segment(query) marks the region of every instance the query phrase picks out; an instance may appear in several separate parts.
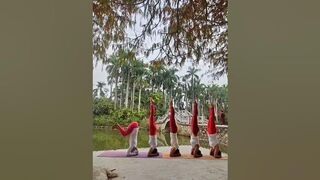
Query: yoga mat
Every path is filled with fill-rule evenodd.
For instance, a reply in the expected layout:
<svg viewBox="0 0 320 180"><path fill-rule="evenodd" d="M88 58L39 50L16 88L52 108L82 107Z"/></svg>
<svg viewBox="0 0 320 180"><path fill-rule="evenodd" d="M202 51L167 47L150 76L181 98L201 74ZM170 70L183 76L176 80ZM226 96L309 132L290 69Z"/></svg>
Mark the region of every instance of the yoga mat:
<svg viewBox="0 0 320 180"><path fill-rule="evenodd" d="M194 160L225 160L229 159L227 157L223 157L218 159L213 157L209 155L203 155L203 156L198 158L194 158L191 154L183 154L179 157L170 157L170 154L168 153L164 153L163 155L163 159L179 159Z"/></svg>
<svg viewBox="0 0 320 180"><path fill-rule="evenodd" d="M97 156L100 157L105 157L122 158L162 158L163 154L160 152L159 151L159 156L153 157L147 157L148 152L138 152L140 153L136 156L133 156L127 157L127 153L126 151L122 151L108 150L109 151L105 151L99 155Z"/></svg>
<svg viewBox="0 0 320 180"><path fill-rule="evenodd" d="M194 158L192 155L188 154L182 154L182 156L178 157L170 157L170 154L168 153L163 153L159 152L159 156L155 157L147 157L147 152L138 152L140 153L136 156L127 157L127 152L125 151L121 151L109 150L101 153L98 157L103 157L122 158L154 158L171 159L177 159L196 160L225 160L229 159L227 157L223 157L219 159L213 157L209 155L203 155L203 157L198 158Z"/></svg>

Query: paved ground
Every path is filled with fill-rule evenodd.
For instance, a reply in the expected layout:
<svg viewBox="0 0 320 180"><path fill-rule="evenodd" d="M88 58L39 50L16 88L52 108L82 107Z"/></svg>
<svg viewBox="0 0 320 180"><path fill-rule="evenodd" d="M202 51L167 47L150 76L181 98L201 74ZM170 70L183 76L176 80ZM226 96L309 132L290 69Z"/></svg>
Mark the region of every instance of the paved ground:
<svg viewBox="0 0 320 180"><path fill-rule="evenodd" d="M116 180L120 180L124 179L129 180L187 180L227 180L228 170L228 160L202 160L194 159L196 160L177 159L169 160L169 159L127 158L116 158L96 157L103 151L94 151L93 154L93 164L94 168L101 168L116 169L114 172L118 173L119 177L113 179ZM180 152L184 154L190 152L191 146L180 146ZM161 152L169 152L170 147L160 147L157 149ZM210 154L208 149L200 148L203 154ZM139 151L148 151L148 149L139 149ZM227 157L227 154L223 154L223 157ZM99 179L98 177L95 179Z"/></svg>

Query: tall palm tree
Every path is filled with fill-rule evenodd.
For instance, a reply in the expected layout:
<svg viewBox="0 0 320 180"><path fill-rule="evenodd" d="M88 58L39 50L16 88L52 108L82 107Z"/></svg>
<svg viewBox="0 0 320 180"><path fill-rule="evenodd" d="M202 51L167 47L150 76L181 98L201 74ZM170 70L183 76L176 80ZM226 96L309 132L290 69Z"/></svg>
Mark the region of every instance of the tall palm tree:
<svg viewBox="0 0 320 180"><path fill-rule="evenodd" d="M137 82L143 75L144 73L144 69L145 71L143 61L139 60L135 60L133 61L132 62L132 70L131 68L132 74L131 78L132 80L132 88L131 103L131 107L132 111L134 109L135 101L135 93ZM141 93L140 91L139 93Z"/></svg>
<svg viewBox="0 0 320 180"><path fill-rule="evenodd" d="M164 109L166 109L167 101L166 103L167 97L166 99L167 95L166 92L167 90L170 94L170 98L172 96L172 92L175 86L176 86L179 79L179 76L176 75L176 72L179 70L175 68L169 68L171 69L166 69L162 70L161 74L159 79L161 80L162 91L164 99Z"/></svg>
<svg viewBox="0 0 320 180"><path fill-rule="evenodd" d="M94 97L100 96L98 97L104 97L105 95L105 91L104 86L105 88L106 83L102 82L97 82L96 88L94 89L93 90Z"/></svg>
<svg viewBox="0 0 320 180"><path fill-rule="evenodd" d="M198 100L199 98L199 104L198 102L201 112L200 110L201 116L204 116L204 108L206 99L205 96L205 87L206 87L203 83L202 84L200 80L196 80L194 83L194 93L197 94Z"/></svg>
<svg viewBox="0 0 320 180"><path fill-rule="evenodd" d="M172 68L167 71L167 75L165 81L164 80L165 84L166 90L167 88L170 93L170 96L172 96L173 90L178 84L179 79L180 79L178 75L175 74L178 72L178 69L174 68Z"/></svg>
<svg viewBox="0 0 320 180"><path fill-rule="evenodd" d="M116 110L118 99L118 89L120 74L121 66L123 63L122 59L120 59L118 55L112 55L110 59L110 63L107 65L106 70L108 74L108 80L113 82L114 79L115 84L114 107ZM111 84L111 90L110 97L112 94L112 83Z"/></svg>
<svg viewBox="0 0 320 180"><path fill-rule="evenodd" d="M114 79L110 76L108 76L107 79L108 84L110 84L110 92L109 99L112 100L113 93L113 89Z"/></svg>
<svg viewBox="0 0 320 180"><path fill-rule="evenodd" d="M153 82L153 73L151 69L151 66L148 64L146 64L144 70L145 68L144 74L145 82L146 80L149 85L148 88L150 88L153 93L152 80Z"/></svg>
<svg viewBox="0 0 320 180"><path fill-rule="evenodd" d="M137 85L139 88L138 103L138 112L140 112L141 104L142 89L144 89L149 86L150 86L150 85L147 80L148 75L145 70L144 73L137 77Z"/></svg>
<svg viewBox="0 0 320 180"><path fill-rule="evenodd" d="M126 51L122 50L120 56L122 60L123 58L123 62L122 66L123 70L123 74L127 76L126 79L126 86L125 103L125 107L128 108L129 98L129 91L131 75L132 71L131 73L132 61L134 61L136 58L134 52L128 51Z"/></svg>
<svg viewBox="0 0 320 180"><path fill-rule="evenodd" d="M154 91L154 89L156 89L160 88L162 83L161 78L161 72L165 69L163 63L159 61L156 61L152 62L150 66L149 67L149 68L151 72L151 82L152 94Z"/></svg>
<svg viewBox="0 0 320 180"><path fill-rule="evenodd" d="M184 92L183 89L183 85L182 83L178 81L176 86L175 87L172 91L172 96L174 100L176 102L176 106L177 104L180 110L180 106L182 109L182 100Z"/></svg>
<svg viewBox="0 0 320 180"><path fill-rule="evenodd" d="M117 61L115 62L117 62L116 84L118 84L120 80L121 81L119 106L120 106L121 109L123 98L123 89L124 83L126 86L125 99L124 101L126 109L128 107L129 95L129 90L131 74L131 62L134 58L135 60L135 54L132 52L122 49L120 49L117 53L117 58L116 56ZM114 96L118 97L117 94Z"/></svg>
<svg viewBox="0 0 320 180"><path fill-rule="evenodd" d="M121 76L120 80L121 82L120 87L119 91L120 89L120 97L119 102L120 100L119 105L120 110L122 108L123 96L124 82L123 72L122 74L121 72Z"/></svg>
<svg viewBox="0 0 320 180"><path fill-rule="evenodd" d="M189 105L188 90L188 84L185 78L182 78L182 82L180 82L181 90L182 88L182 93L184 97L184 101L186 104L185 109L188 110Z"/></svg>
<svg viewBox="0 0 320 180"><path fill-rule="evenodd" d="M201 70L199 69L198 69L193 66L194 67L189 67L187 71L187 74L183 77L187 80L191 80L192 96L193 101L194 101L195 95L194 89L194 85L195 81L200 79L198 75L196 74Z"/></svg>

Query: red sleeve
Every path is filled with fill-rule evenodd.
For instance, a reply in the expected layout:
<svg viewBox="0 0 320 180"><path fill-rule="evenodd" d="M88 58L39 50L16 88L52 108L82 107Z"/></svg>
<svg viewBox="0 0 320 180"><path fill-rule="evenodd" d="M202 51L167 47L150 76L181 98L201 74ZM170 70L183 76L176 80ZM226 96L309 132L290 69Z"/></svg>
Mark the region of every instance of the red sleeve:
<svg viewBox="0 0 320 180"><path fill-rule="evenodd" d="M139 127L139 124L136 122L132 122L132 124L131 122L127 128L124 128L120 126L119 125L118 129L122 136L126 136L132 133L132 132L135 128Z"/></svg>

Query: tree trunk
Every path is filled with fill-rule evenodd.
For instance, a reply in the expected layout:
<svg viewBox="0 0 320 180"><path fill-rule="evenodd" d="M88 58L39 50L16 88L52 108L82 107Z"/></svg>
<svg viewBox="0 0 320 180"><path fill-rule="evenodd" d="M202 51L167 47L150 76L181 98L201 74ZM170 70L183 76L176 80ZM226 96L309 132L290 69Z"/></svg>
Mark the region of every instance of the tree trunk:
<svg viewBox="0 0 320 180"><path fill-rule="evenodd" d="M110 100L112 100L112 96L113 86L112 80L111 79L110 88L110 97L109 95Z"/></svg>
<svg viewBox="0 0 320 180"><path fill-rule="evenodd" d="M164 94L165 100L164 98L165 104L165 110L167 106L167 100L168 102L167 98L167 94L168 95L166 90L165 89Z"/></svg>
<svg viewBox="0 0 320 180"><path fill-rule="evenodd" d="M118 78L119 78L117 75L115 84L116 88L115 86L115 93L114 104L114 108L115 110L117 106L118 96Z"/></svg>
<svg viewBox="0 0 320 180"><path fill-rule="evenodd" d="M140 112L141 98L141 89L142 91L141 85L139 89L139 94L138 107L138 112Z"/></svg>
<svg viewBox="0 0 320 180"><path fill-rule="evenodd" d="M128 108L128 102L129 96L129 92L130 78L130 72L128 72L127 83L126 90L125 103L125 107Z"/></svg>
<svg viewBox="0 0 320 180"><path fill-rule="evenodd" d="M194 103L195 98L194 85L194 78L192 74L192 89L193 101Z"/></svg>
<svg viewBox="0 0 320 180"><path fill-rule="evenodd" d="M188 98L186 95L185 98L186 107L185 107L187 111L189 111L188 108L189 105Z"/></svg>
<svg viewBox="0 0 320 180"><path fill-rule="evenodd" d="M216 121L219 122L218 116L217 112L218 114L218 110L217 107L218 109L217 101L215 98L214 103L215 109L215 113Z"/></svg>
<svg viewBox="0 0 320 180"><path fill-rule="evenodd" d="M133 81L132 95L131 101L132 103L132 107L131 107L133 111L134 107L134 103L135 93L135 82Z"/></svg>
<svg viewBox="0 0 320 180"><path fill-rule="evenodd" d="M202 116L204 116L204 102L202 102Z"/></svg>
<svg viewBox="0 0 320 180"><path fill-rule="evenodd" d="M154 73L153 73L151 82L152 92L153 94L154 92Z"/></svg>
<svg viewBox="0 0 320 180"><path fill-rule="evenodd" d="M120 88L120 110L122 108L122 104L123 92L123 76L122 78L122 82Z"/></svg>
<svg viewBox="0 0 320 180"><path fill-rule="evenodd" d="M163 95L163 103L164 101L163 108L165 111L166 107L166 100L165 89L163 87L162 91Z"/></svg>

